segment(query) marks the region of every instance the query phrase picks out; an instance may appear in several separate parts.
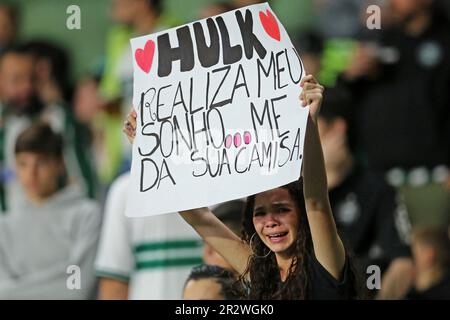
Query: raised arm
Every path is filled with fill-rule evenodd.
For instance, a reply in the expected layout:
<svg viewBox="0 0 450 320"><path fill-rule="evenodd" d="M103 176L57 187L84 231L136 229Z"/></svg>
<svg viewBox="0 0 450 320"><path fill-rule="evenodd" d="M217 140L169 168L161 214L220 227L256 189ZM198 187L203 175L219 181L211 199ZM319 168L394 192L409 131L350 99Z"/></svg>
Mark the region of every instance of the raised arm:
<svg viewBox="0 0 450 320"><path fill-rule="evenodd" d="M186 222L190 224L204 240L207 243L225 259L239 274L243 274L246 269L251 252L249 245L244 242L224 224L207 208L198 208L200 209L189 210L180 212L180 214Z"/></svg>
<svg viewBox="0 0 450 320"><path fill-rule="evenodd" d="M314 249L317 260L338 280L345 262L345 250L336 228L332 213L328 195L326 174L323 155L318 131L317 120L322 101L324 88L310 75L302 78L301 85L303 89L300 99L303 107L309 104L310 108L305 139L303 163L302 173L303 177L305 202L308 220L310 226Z"/></svg>

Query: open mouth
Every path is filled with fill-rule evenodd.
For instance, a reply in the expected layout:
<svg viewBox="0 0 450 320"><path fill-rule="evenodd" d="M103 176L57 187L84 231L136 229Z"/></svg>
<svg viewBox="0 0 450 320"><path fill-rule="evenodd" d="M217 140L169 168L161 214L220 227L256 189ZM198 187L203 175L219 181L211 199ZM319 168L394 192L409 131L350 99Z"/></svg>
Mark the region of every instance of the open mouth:
<svg viewBox="0 0 450 320"><path fill-rule="evenodd" d="M279 232L281 233L276 233L268 235L267 236L270 240L272 242L277 242L281 241L287 236L288 232Z"/></svg>

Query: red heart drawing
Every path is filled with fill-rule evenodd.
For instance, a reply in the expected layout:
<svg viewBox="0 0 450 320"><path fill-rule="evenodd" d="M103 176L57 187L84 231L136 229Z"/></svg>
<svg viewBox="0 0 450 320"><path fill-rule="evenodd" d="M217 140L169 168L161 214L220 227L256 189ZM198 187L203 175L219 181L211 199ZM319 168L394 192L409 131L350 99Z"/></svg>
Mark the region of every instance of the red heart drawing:
<svg viewBox="0 0 450 320"><path fill-rule="evenodd" d="M144 72L149 73L150 70L152 65L155 49L155 45L154 41L150 40L148 40L145 45L144 49L140 49L140 48L135 51L135 58L138 65Z"/></svg>
<svg viewBox="0 0 450 320"><path fill-rule="evenodd" d="M261 11L259 13L259 17L264 29L269 36L278 41L280 41L280 32L278 24L276 19L273 15L269 9L267 9L265 13Z"/></svg>

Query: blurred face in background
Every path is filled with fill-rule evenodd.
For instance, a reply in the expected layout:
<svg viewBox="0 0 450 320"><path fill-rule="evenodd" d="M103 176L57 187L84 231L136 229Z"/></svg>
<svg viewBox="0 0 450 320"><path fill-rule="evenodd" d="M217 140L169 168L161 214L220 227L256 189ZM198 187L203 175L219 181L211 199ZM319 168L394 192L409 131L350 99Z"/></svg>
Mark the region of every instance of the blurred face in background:
<svg viewBox="0 0 450 320"><path fill-rule="evenodd" d="M55 156L46 155L30 152L20 152L16 154L15 162L16 166L16 173L20 183L24 189L28 197L35 202L41 202L54 194L58 190L60 178L64 172L63 160Z"/></svg>
<svg viewBox="0 0 450 320"><path fill-rule="evenodd" d="M423 11L425 11L429 8L433 1L434 0L390 0L389 5L391 11L394 17L400 20L406 20L414 16Z"/></svg>
<svg viewBox="0 0 450 320"><path fill-rule="evenodd" d="M8 53L1 58L0 65L0 97L1 101L12 107L18 112L26 110L32 103L35 94L34 89L33 73L34 69L34 61L32 56L28 54Z"/></svg>
<svg viewBox="0 0 450 320"><path fill-rule="evenodd" d="M413 239L412 244L412 253L414 261L414 265L417 272L422 272L426 271L433 266L435 253L432 247L421 242Z"/></svg>
<svg viewBox="0 0 450 320"><path fill-rule="evenodd" d="M183 292L183 300L225 300L225 298L221 292L222 291L221 284L214 278L205 278L201 279L193 279L187 282Z"/></svg>
<svg viewBox="0 0 450 320"><path fill-rule="evenodd" d="M15 23L13 18L12 15L11 9L5 6L0 5L0 47L3 47L8 45L12 43L15 37L16 33L17 32Z"/></svg>
<svg viewBox="0 0 450 320"><path fill-rule="evenodd" d="M98 84L95 80L90 78L86 78L79 83L76 90L74 97L73 105L75 114L78 120L84 123L90 123L99 112L101 112L103 106L105 102L98 90Z"/></svg>
<svg viewBox="0 0 450 320"><path fill-rule="evenodd" d="M111 13L112 17L116 22L124 24L130 26L134 26L136 20L144 14L151 13L153 8L149 4L149 0L113 0L112 4Z"/></svg>
<svg viewBox="0 0 450 320"><path fill-rule="evenodd" d="M433 270L440 269L447 270L447 264L448 246L445 231L442 235L440 232L426 241L427 236L419 233L421 232L413 231L411 237L411 250L414 263L414 267L417 274Z"/></svg>
<svg viewBox="0 0 450 320"><path fill-rule="evenodd" d="M112 17L116 22L128 25L131 25L135 14L136 14L137 5L140 0L112 0L112 4L111 13Z"/></svg>
<svg viewBox="0 0 450 320"><path fill-rule="evenodd" d="M342 164L346 162L349 158L349 149L347 139L347 126L345 121L342 117L337 117L331 121L319 116L318 121L319 136L321 140L325 163L325 166L327 171L341 168Z"/></svg>

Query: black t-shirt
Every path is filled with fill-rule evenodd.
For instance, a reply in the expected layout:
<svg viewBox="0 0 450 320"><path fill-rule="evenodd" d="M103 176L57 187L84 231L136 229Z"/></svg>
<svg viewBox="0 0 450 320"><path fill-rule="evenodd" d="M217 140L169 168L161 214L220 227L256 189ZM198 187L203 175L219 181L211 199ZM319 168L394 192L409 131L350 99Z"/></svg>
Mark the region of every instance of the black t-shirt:
<svg viewBox="0 0 450 320"><path fill-rule="evenodd" d="M434 17L430 26L421 34L414 37L407 34L400 28L382 29L379 42L380 56L387 55L390 59L380 60L379 69L376 77L361 79L349 82L341 78L340 85L346 86L353 95L354 103L355 136L360 150L364 151L370 168L384 171L394 167L401 167L407 169L420 166L432 167L443 164L450 165L450 107L450 26L445 18Z"/></svg>
<svg viewBox="0 0 450 320"><path fill-rule="evenodd" d="M349 274L350 270L347 259L346 261L339 280L335 278L325 269L315 257L311 257L310 260L310 284L307 298L310 300L346 300L354 298L350 296L352 291L350 287Z"/></svg>
<svg viewBox="0 0 450 320"><path fill-rule="evenodd" d="M348 273L349 273L348 261L346 261L339 280L335 279L318 261L315 257L308 258L309 264L308 268L309 284L306 300L347 300L352 298L351 293ZM279 289L282 290L285 283L278 277L279 285Z"/></svg>
<svg viewBox="0 0 450 320"><path fill-rule="evenodd" d="M383 270L391 260L397 257L410 255L409 247L406 243L410 225L407 210L397 198L394 189L387 185L382 177L357 167L352 172L340 185L329 192L330 201L334 217L340 234L346 248L353 253L360 262L360 267L365 269L368 265L377 264Z"/></svg>
<svg viewBox="0 0 450 320"><path fill-rule="evenodd" d="M407 295L405 299L410 300L450 300L450 275L447 274L441 281L427 290L422 292L418 292L413 288Z"/></svg>

